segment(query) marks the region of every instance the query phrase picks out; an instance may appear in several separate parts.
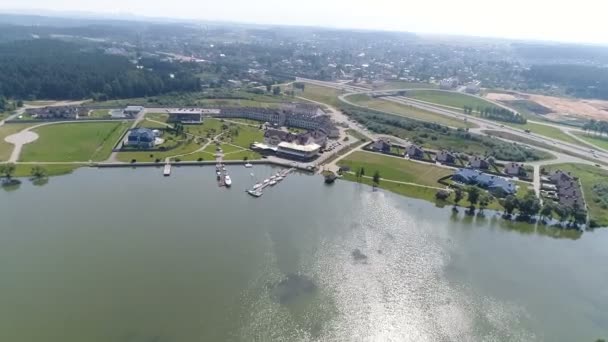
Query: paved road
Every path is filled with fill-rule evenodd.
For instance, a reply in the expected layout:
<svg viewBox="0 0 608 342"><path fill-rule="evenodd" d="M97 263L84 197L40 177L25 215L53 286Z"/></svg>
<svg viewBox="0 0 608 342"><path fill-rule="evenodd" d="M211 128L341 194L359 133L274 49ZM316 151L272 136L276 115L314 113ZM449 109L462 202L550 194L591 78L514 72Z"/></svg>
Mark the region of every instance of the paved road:
<svg viewBox="0 0 608 342"><path fill-rule="evenodd" d="M476 124L480 127L469 130L474 133L483 134L482 130L493 130L507 132L515 136L536 141L537 142L552 145L567 152L573 156L551 150L549 151L558 158L551 163L570 162L578 162L588 164L591 162L576 156L583 156L602 163L608 163L608 151L595 148L597 157L595 157L591 154L590 149L574 144L532 133L527 133L517 129L488 120L471 116L466 116L467 120L472 123ZM384 97L381 99L407 105L439 114L452 118L464 119L464 114L442 107L411 99L406 97L395 96L393 97ZM382 90L376 91L357 86L350 86L329 82L304 79L298 79L301 81L332 88L350 91L351 93L339 96L340 100L346 103L363 108L365 107L353 103L346 98L352 95L362 94L386 93L388 90ZM516 141L521 144L527 145L533 148L540 149L535 146ZM550 126L563 129L563 127L555 125ZM540 124L546 124L541 122L533 122ZM406 91L412 89L400 89Z"/></svg>

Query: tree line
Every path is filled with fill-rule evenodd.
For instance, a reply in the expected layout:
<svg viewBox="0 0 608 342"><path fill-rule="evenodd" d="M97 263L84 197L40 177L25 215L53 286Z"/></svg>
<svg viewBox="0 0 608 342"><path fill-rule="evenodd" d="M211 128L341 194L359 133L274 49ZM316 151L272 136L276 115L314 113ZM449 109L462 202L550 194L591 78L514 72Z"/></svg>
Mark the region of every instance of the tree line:
<svg viewBox="0 0 608 342"><path fill-rule="evenodd" d="M607 134L608 134L608 121L599 120L591 119L584 124L582 128L588 133L592 132L596 134L601 136Z"/></svg>
<svg viewBox="0 0 608 342"><path fill-rule="evenodd" d="M527 122L526 118L519 114L505 108L495 106L491 106L483 107L477 106L475 110L481 117L499 121L514 123L523 124ZM463 112L466 114L472 115L474 111L473 107L466 105L463 108Z"/></svg>
<svg viewBox="0 0 608 342"><path fill-rule="evenodd" d="M99 100L151 96L174 91L196 91L200 89L200 80L189 73L185 66L172 73L162 72L164 68L155 69L139 68L125 57L106 55L100 50L62 41L41 39L0 44L0 96L17 99L75 99L94 98Z"/></svg>

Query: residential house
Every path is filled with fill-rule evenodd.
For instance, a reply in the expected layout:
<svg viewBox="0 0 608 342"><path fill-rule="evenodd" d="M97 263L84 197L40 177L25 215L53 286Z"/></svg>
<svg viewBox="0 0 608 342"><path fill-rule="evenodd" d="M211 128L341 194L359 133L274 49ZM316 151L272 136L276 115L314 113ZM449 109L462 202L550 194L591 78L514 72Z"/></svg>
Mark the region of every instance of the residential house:
<svg viewBox="0 0 608 342"><path fill-rule="evenodd" d="M128 106L122 110L125 116L133 118L140 114L144 109L144 107L142 106Z"/></svg>
<svg viewBox="0 0 608 342"><path fill-rule="evenodd" d="M76 119L86 110L82 107L70 106L57 106L55 107L48 107L31 109L27 109L26 112L33 117L38 119L45 120L57 120L64 119L71 120Z"/></svg>
<svg viewBox="0 0 608 342"><path fill-rule="evenodd" d="M468 185L475 185L487 190L494 195L500 197L516 194L517 190L515 184L501 177L487 174L475 169L467 168L458 170L452 177L453 181Z"/></svg>
<svg viewBox="0 0 608 342"><path fill-rule="evenodd" d="M504 169L504 173L509 175L516 176L525 176L526 172L523 164L511 162L506 164Z"/></svg>
<svg viewBox="0 0 608 342"><path fill-rule="evenodd" d="M474 157L470 159L469 164L471 168L480 169L484 170L489 169L490 164L487 160L483 158L478 156L474 156Z"/></svg>
<svg viewBox="0 0 608 342"><path fill-rule="evenodd" d="M153 130L146 128L136 128L129 131L125 145L132 147L142 148L145 149L154 148L155 145L156 135Z"/></svg>
<svg viewBox="0 0 608 342"><path fill-rule="evenodd" d="M454 164L456 160L456 159L455 155L445 150L441 150L443 151L438 152L435 159L436 161L445 164Z"/></svg>
<svg viewBox="0 0 608 342"><path fill-rule="evenodd" d="M385 153L389 153L391 150L392 145L389 139L380 139L378 140L372 144L371 148L376 151Z"/></svg>
<svg viewBox="0 0 608 342"><path fill-rule="evenodd" d="M408 156L413 159L423 159L424 157L424 151L420 146L413 144L409 146L408 145L407 152Z"/></svg>
<svg viewBox="0 0 608 342"><path fill-rule="evenodd" d="M551 174L549 178L555 185L557 189L557 195L559 199L559 203L564 206L571 208L577 207L580 208L585 208L585 204L578 178L575 177L568 172L558 170Z"/></svg>

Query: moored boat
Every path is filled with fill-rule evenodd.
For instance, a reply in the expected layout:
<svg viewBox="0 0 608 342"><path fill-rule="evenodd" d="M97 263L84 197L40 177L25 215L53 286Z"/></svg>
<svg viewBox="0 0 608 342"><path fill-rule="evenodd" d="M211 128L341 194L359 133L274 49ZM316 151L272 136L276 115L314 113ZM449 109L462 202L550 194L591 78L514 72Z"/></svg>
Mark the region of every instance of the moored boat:
<svg viewBox="0 0 608 342"><path fill-rule="evenodd" d="M232 184L232 183L231 179L229 175L226 175L225 178L225 183L226 187L230 187Z"/></svg>

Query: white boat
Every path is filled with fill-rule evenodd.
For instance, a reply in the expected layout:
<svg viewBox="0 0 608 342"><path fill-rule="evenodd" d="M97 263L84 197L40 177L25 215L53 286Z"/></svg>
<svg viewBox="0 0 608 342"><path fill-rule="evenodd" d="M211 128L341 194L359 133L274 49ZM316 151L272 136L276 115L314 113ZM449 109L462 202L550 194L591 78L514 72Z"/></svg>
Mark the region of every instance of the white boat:
<svg viewBox="0 0 608 342"><path fill-rule="evenodd" d="M251 168L254 166L252 164L248 163L246 163L245 166L247 168Z"/></svg>
<svg viewBox="0 0 608 342"><path fill-rule="evenodd" d="M275 180L271 180L269 183L270 186L273 186L277 184L277 181Z"/></svg>
<svg viewBox="0 0 608 342"><path fill-rule="evenodd" d="M263 184L256 183L253 187L254 191L255 190L261 187L262 185Z"/></svg>
<svg viewBox="0 0 608 342"><path fill-rule="evenodd" d="M232 183L231 179L229 175L226 175L225 178L225 183L226 187L230 187L232 184Z"/></svg>
<svg viewBox="0 0 608 342"><path fill-rule="evenodd" d="M216 172L217 177L218 181L221 177L221 172L219 171Z"/></svg>
<svg viewBox="0 0 608 342"><path fill-rule="evenodd" d="M282 176L278 176L276 179L277 182L279 182L283 180L284 178Z"/></svg>
<svg viewBox="0 0 608 342"><path fill-rule="evenodd" d="M247 193L251 195L251 196L258 197L262 196L262 191L258 190L248 190Z"/></svg>
<svg viewBox="0 0 608 342"><path fill-rule="evenodd" d="M269 179L265 179L263 182L263 184L267 184L271 181Z"/></svg>

